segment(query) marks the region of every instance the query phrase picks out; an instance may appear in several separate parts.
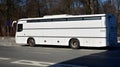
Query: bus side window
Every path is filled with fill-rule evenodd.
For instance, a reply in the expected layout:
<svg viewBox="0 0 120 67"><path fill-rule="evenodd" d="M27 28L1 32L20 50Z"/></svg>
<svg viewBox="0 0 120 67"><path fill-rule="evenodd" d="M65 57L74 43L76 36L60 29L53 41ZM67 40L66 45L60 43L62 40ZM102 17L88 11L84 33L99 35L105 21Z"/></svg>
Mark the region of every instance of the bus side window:
<svg viewBox="0 0 120 67"><path fill-rule="evenodd" d="M18 24L18 30L16 31L21 32L23 29L23 24Z"/></svg>

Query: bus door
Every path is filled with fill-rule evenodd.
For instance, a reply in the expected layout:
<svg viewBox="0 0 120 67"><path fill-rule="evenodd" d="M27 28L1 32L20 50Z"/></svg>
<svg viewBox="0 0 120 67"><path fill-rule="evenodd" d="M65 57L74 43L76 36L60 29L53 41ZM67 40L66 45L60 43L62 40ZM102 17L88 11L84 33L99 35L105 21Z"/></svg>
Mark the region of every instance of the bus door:
<svg viewBox="0 0 120 67"><path fill-rule="evenodd" d="M117 23L115 17L116 16L110 15L109 15L105 18L107 18L106 21L107 19L106 25L107 23L107 34L109 45L113 46L117 45Z"/></svg>

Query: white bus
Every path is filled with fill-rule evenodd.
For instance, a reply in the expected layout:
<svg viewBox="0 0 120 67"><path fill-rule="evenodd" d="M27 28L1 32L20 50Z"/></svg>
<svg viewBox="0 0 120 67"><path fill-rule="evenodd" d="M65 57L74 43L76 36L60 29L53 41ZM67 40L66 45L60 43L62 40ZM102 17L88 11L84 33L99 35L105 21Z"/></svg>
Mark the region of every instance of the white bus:
<svg viewBox="0 0 120 67"><path fill-rule="evenodd" d="M27 44L31 46L35 46L36 44L47 45L53 45L70 46L72 48L76 49L82 47L80 46L89 47L100 47L113 46L117 46L117 24L116 20L114 16L110 14L96 14L92 15L56 15L46 16L39 18L27 18L19 19L17 24L16 41L17 44Z"/></svg>

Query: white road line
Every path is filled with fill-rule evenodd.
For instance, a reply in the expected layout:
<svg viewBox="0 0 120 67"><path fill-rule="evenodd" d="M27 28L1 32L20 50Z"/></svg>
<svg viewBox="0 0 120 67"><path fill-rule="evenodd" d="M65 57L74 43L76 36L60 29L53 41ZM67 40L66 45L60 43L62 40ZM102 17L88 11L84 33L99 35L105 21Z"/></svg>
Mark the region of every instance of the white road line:
<svg viewBox="0 0 120 67"><path fill-rule="evenodd" d="M35 66L39 66L46 67L52 65L56 64L55 63L45 62L34 61L28 60L20 60L16 61L10 63L17 64L30 65Z"/></svg>
<svg viewBox="0 0 120 67"><path fill-rule="evenodd" d="M11 58L0 57L0 60L10 60Z"/></svg>
<svg viewBox="0 0 120 67"><path fill-rule="evenodd" d="M76 65L68 64L61 64L57 63L45 62L39 61L25 60L19 60L10 62L11 64L15 64L28 65L34 66L47 67L89 67L87 66ZM10 58L0 57L0 60L6 60L7 61L12 59Z"/></svg>
<svg viewBox="0 0 120 67"><path fill-rule="evenodd" d="M88 67L86 66L81 66L77 65L65 64L60 64L48 62L43 62L37 61L25 60L19 60L17 61L11 62L12 64L16 64L29 65L35 66L46 67Z"/></svg>

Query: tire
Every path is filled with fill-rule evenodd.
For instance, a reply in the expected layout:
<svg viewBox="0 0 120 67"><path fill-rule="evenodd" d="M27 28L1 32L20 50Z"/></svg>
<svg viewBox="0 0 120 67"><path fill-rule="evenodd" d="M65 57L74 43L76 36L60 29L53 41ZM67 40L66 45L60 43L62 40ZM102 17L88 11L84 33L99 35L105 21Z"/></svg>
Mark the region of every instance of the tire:
<svg viewBox="0 0 120 67"><path fill-rule="evenodd" d="M35 40L33 38L29 38L31 39L28 39L28 44L30 47L34 47L35 45Z"/></svg>
<svg viewBox="0 0 120 67"><path fill-rule="evenodd" d="M79 49L80 48L80 44L78 39L71 39L69 43L69 46L74 49Z"/></svg>

